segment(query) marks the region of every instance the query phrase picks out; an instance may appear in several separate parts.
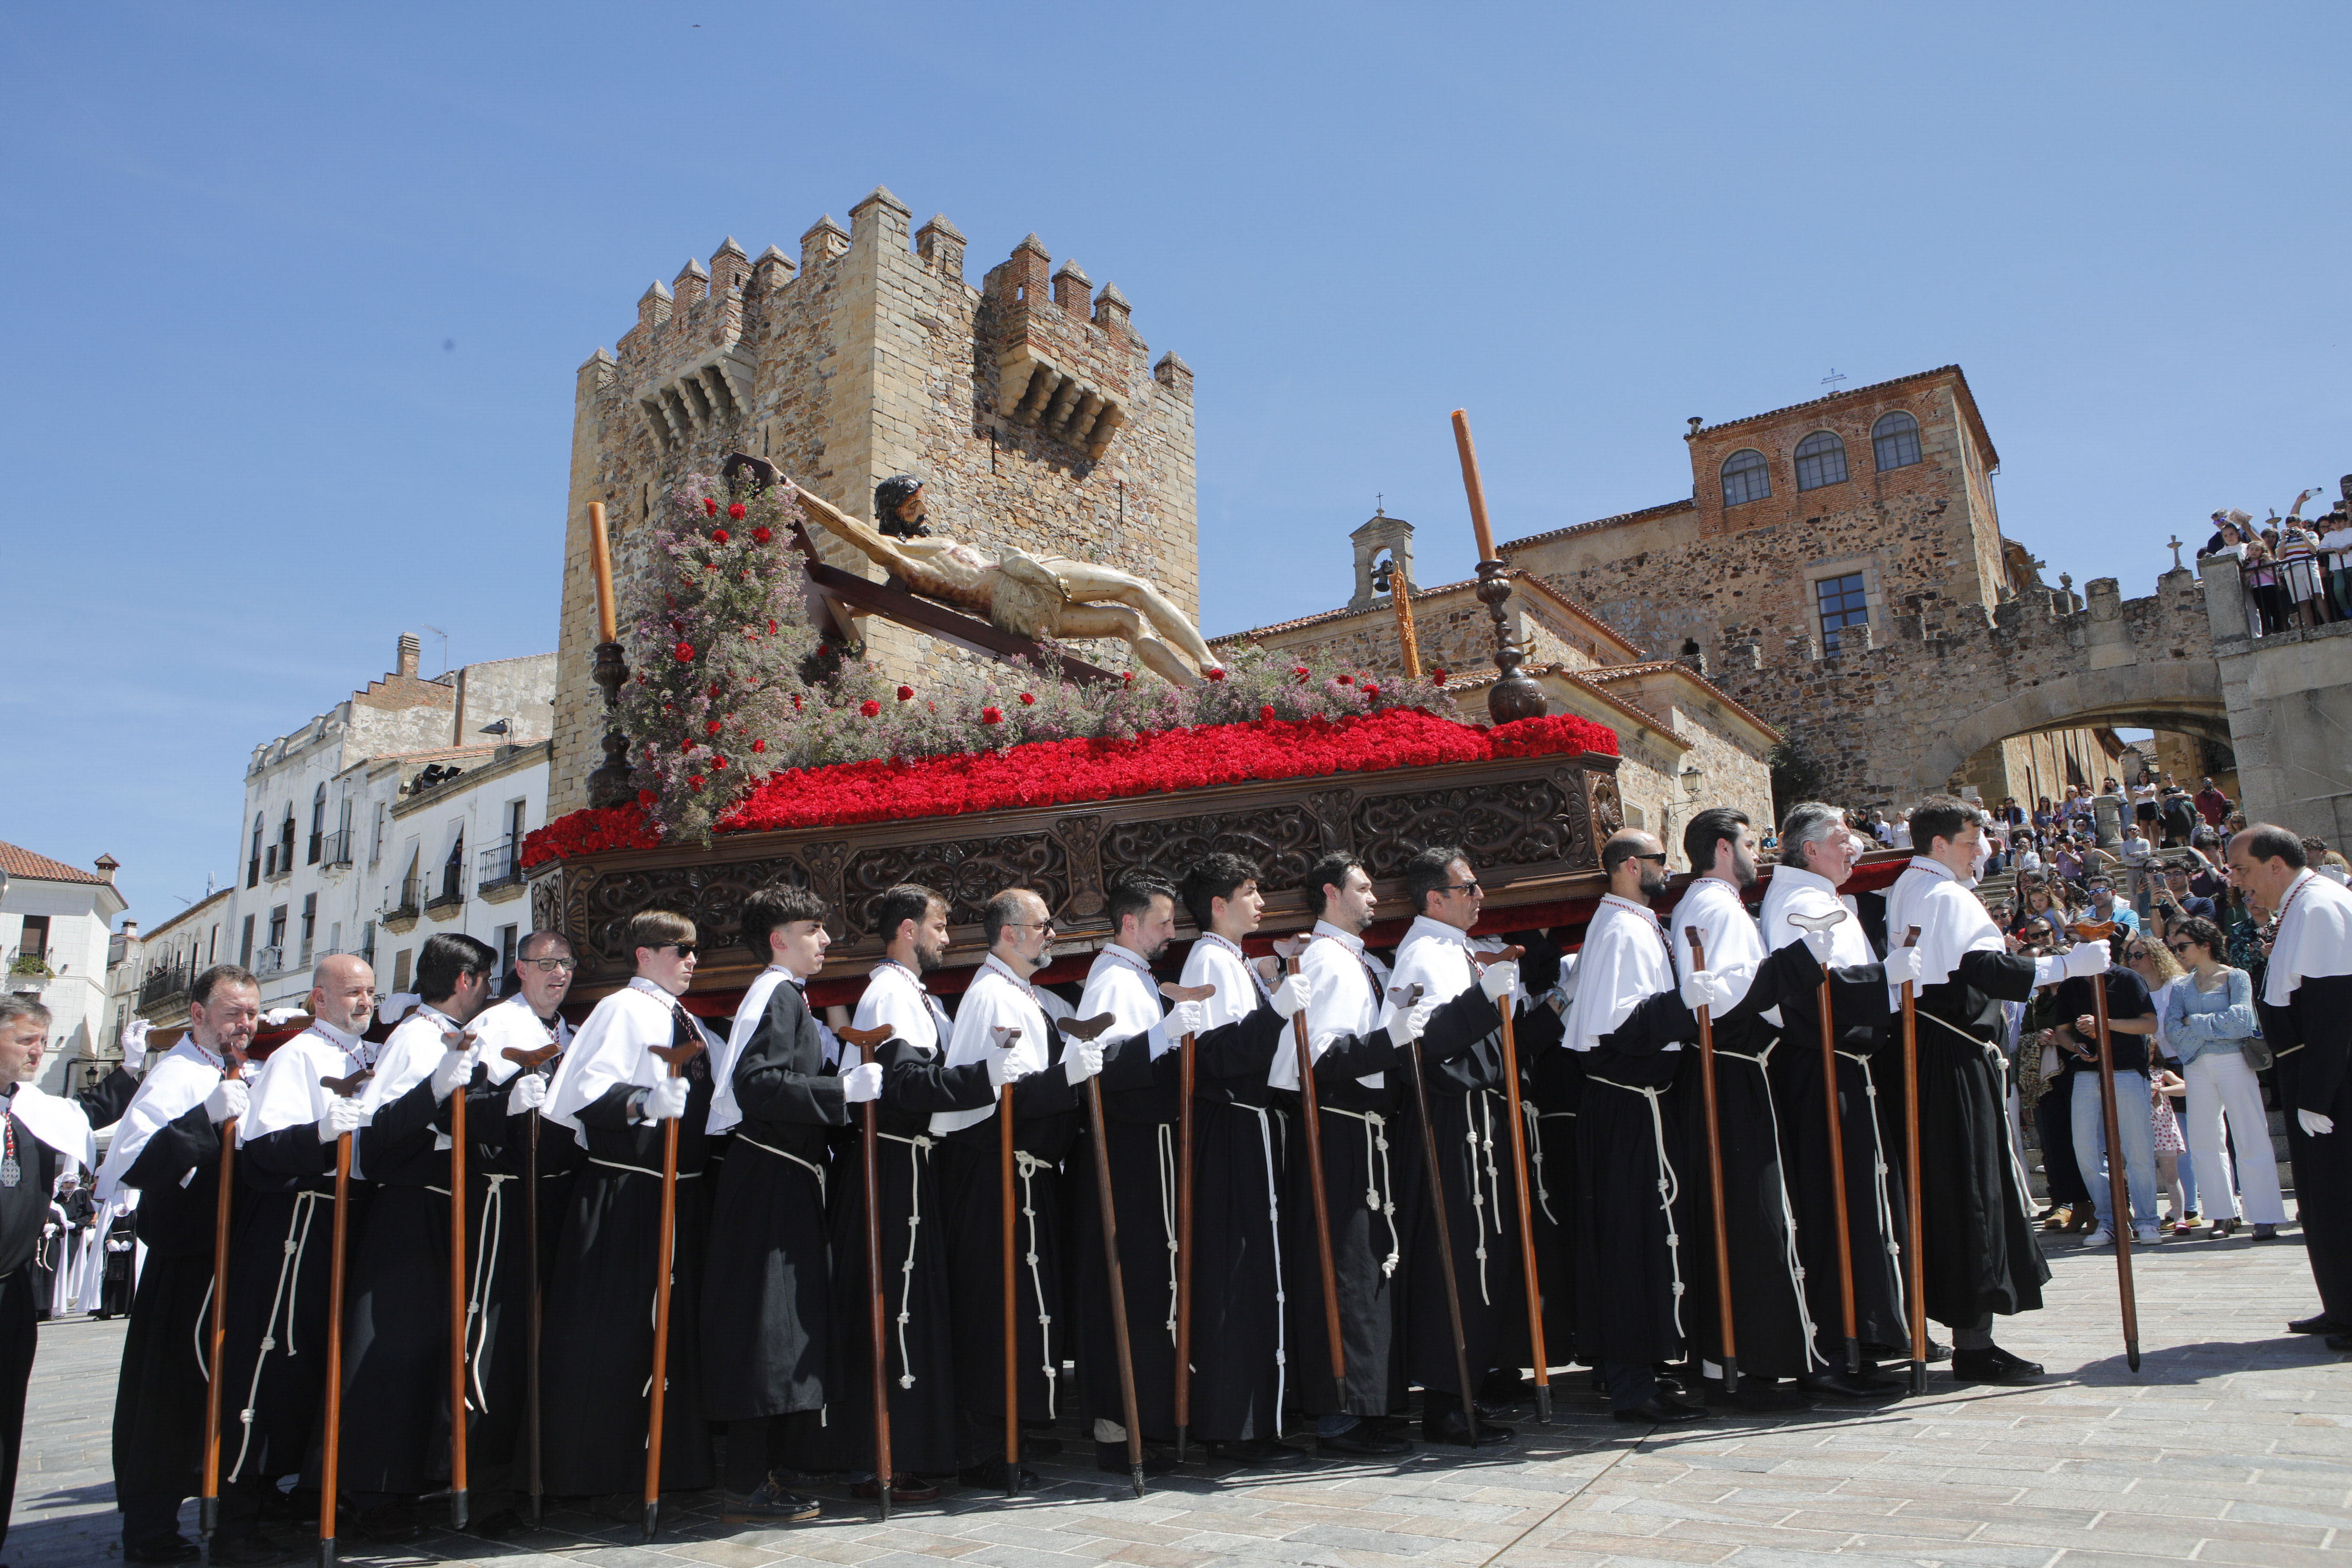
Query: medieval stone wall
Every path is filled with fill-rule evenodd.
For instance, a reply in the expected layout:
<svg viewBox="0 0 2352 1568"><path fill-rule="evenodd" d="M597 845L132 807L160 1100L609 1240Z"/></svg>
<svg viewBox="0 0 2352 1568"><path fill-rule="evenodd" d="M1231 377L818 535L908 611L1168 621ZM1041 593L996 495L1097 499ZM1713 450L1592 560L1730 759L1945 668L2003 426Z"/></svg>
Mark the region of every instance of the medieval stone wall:
<svg viewBox="0 0 2352 1568"><path fill-rule="evenodd" d="M1057 271L1034 235L977 288L964 281L965 237L942 216L909 235L910 210L879 187L852 209L848 230L825 216L803 236L797 261L772 246L754 260L731 240L640 298L636 324L583 364L577 378L550 807L557 815L584 804L586 773L601 762L602 697L588 678L596 640L587 503L606 503L622 605L647 567L646 523L683 473L714 469L730 450L753 451L849 514L870 521L873 486L899 471L924 476L934 531L980 543L1111 564L1154 580L1187 615L1198 616L1198 575L1192 371L1171 353L1152 363L1122 293L1066 262ZM869 654L903 679L917 680L971 656L872 618L864 626ZM820 548L833 563L878 578L863 556L818 534ZM1079 645L1076 651L1117 669L1130 666L1124 645Z"/></svg>

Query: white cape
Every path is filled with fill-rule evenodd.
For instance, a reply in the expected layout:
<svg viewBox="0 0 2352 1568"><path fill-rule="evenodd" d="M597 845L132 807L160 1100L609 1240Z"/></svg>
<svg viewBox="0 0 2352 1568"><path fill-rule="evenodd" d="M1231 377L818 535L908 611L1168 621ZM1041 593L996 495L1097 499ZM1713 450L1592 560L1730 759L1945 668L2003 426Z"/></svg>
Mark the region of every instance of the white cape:
<svg viewBox="0 0 2352 1568"><path fill-rule="evenodd" d="M728 1132L740 1124L743 1117L731 1083L733 1072L765 1013L778 985L790 982L789 971L772 963L755 976L740 1002L725 1041L713 1051L711 1065L714 1087L707 1123L707 1132L713 1137Z"/></svg>
<svg viewBox="0 0 2352 1568"><path fill-rule="evenodd" d="M2285 910L2274 939L2266 973L2263 1000L2275 1008L2289 1005L2293 992L2304 978L2326 978L2352 973L2352 890L2306 870L2281 900Z"/></svg>
<svg viewBox="0 0 2352 1568"><path fill-rule="evenodd" d="M99 1168L96 1195L100 1202L112 1202L121 1194L121 1180L156 1133L205 1102L223 1079L222 1067L190 1036L185 1036L167 1052L152 1062L113 1131L105 1159Z"/></svg>
<svg viewBox="0 0 2352 1568"><path fill-rule="evenodd" d="M1613 894L1603 895L1587 929L1576 973L1576 991L1566 1019L1563 1044L1573 1050L1589 1051L1627 1020L1636 1005L1650 996L1675 989L1675 973L1661 924L1649 909ZM1663 1048L1675 1051L1680 1047L1670 1043Z"/></svg>

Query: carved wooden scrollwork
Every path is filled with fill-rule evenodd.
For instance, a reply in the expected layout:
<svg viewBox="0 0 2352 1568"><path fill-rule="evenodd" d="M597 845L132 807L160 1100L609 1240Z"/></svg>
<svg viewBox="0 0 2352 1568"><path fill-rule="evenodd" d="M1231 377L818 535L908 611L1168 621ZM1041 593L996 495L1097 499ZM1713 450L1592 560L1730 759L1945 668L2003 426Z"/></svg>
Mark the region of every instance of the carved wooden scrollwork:
<svg viewBox="0 0 2352 1568"><path fill-rule="evenodd" d="M1572 827L1559 819L1565 799L1549 781L1523 778L1490 786L1375 795L1360 802L1354 816L1355 848L1374 879L1400 877L1412 856L1432 844L1475 846L1479 865L1514 866L1567 859L1574 837Z"/></svg>
<svg viewBox="0 0 2352 1568"><path fill-rule="evenodd" d="M829 912L825 924L828 933L836 941L850 935L845 916L845 901L843 894L843 872L851 854L848 845L835 840L807 846L804 851L811 874L810 885L825 900Z"/></svg>
<svg viewBox="0 0 2352 1568"><path fill-rule="evenodd" d="M1314 791L1307 796L1307 804L1322 831L1322 847L1325 852L1346 852L1353 849L1352 825L1353 811L1360 794L1345 787Z"/></svg>
<svg viewBox="0 0 2352 1568"><path fill-rule="evenodd" d="M873 933L872 903L891 887L906 881L926 885L948 898L950 924L978 924L987 900L1006 888L1023 886L1034 889L1056 913L1070 906L1072 881L1069 856L1062 841L1047 833L951 839L921 845L883 846L864 849L851 858L844 874L841 903L853 926L854 938Z"/></svg>
<svg viewBox="0 0 2352 1568"><path fill-rule="evenodd" d="M1099 849L1103 830L1102 819L1095 814L1075 814L1055 818L1053 826L1054 836L1061 842L1071 867L1071 886L1067 911L1072 915L1087 920L1103 914L1108 905Z"/></svg>
<svg viewBox="0 0 2352 1568"><path fill-rule="evenodd" d="M665 908L695 921L700 941L715 948L732 944L740 924L743 903L754 891L772 884L811 887L810 868L797 856L724 863L692 863L668 868L617 871L573 879L565 901L563 924L585 969L627 972L632 963L625 931L631 917L642 910Z"/></svg>
<svg viewBox="0 0 2352 1568"><path fill-rule="evenodd" d="M1173 879L1207 854L1219 851L1238 854L1257 863L1267 888L1293 887L1302 882L1307 868L1324 852L1324 833L1316 816L1300 805L1293 804L1234 814L1202 814L1124 822L1111 826L1103 837L1103 858L1114 870L1148 867Z"/></svg>
<svg viewBox="0 0 2352 1568"><path fill-rule="evenodd" d="M1591 849L1592 863L1597 864L1600 844L1624 826L1622 805L1617 780L1613 774L1595 771L1586 775L1591 820L1594 830L1594 838Z"/></svg>

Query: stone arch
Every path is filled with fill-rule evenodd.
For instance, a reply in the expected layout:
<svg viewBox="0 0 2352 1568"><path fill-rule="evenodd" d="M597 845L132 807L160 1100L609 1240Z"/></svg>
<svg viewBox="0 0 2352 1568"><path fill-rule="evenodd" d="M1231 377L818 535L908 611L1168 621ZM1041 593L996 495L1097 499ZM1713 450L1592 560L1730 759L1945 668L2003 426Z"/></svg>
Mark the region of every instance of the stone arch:
<svg viewBox="0 0 2352 1568"><path fill-rule="evenodd" d="M1920 794L1937 791L1980 748L2008 737L2062 728L2099 725L2143 727L2182 732L2227 742L2231 740L2218 664L2209 659L2180 659L2127 665L2062 675L1966 712L1942 732L1926 741L1912 769L1910 785Z"/></svg>

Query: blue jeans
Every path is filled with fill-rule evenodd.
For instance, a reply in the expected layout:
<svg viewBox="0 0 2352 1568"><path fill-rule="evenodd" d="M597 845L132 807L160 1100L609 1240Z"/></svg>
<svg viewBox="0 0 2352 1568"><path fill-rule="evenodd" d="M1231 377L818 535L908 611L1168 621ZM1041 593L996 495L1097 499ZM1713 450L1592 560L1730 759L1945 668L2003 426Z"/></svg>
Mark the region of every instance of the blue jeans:
<svg viewBox="0 0 2352 1568"><path fill-rule="evenodd" d="M2119 1139L2122 1143L2126 1184L2135 1224L2153 1225L2157 1219L2155 1157L2148 1084L2143 1072L2117 1071L2114 1075ZM2090 1188L2099 1225L2113 1228L2112 1191L2105 1163L2105 1118L2096 1072L2077 1071L2073 1078L2072 1126L2075 1152L2085 1184Z"/></svg>

